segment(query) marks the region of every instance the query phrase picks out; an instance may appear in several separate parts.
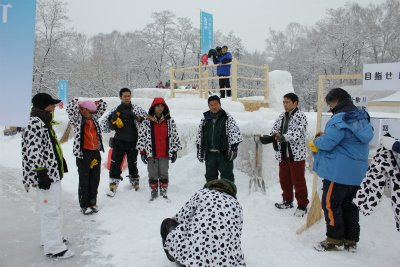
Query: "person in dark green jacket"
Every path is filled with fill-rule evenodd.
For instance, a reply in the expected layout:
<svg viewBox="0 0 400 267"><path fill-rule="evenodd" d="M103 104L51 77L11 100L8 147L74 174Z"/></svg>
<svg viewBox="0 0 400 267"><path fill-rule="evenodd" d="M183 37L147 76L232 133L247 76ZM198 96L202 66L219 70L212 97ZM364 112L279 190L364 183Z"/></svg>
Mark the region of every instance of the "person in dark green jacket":
<svg viewBox="0 0 400 267"><path fill-rule="evenodd" d="M220 172L221 179L225 179L234 182L233 165L233 161L237 156L238 146L243 140L239 128L231 115L221 108L220 97L213 95L208 98L209 111L205 112L198 129L198 133L196 142L197 146L197 156L200 163L205 161L206 169L205 177L207 182L218 179Z"/></svg>

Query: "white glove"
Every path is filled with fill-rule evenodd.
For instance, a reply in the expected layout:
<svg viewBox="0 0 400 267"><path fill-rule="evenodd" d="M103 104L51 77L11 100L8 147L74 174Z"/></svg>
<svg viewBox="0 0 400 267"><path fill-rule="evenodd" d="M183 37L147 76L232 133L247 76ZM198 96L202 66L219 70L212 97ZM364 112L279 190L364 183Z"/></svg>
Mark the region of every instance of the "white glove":
<svg viewBox="0 0 400 267"><path fill-rule="evenodd" d="M383 145L385 149L390 150L392 150L393 146L393 145L396 141L397 140L392 137L382 136L380 140L381 144Z"/></svg>

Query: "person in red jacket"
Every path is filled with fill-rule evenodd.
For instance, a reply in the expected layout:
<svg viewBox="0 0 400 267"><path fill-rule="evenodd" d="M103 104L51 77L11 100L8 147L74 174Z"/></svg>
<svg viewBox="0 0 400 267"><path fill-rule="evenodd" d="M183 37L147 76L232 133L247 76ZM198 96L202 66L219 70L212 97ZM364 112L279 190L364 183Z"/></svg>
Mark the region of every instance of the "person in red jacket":
<svg viewBox="0 0 400 267"><path fill-rule="evenodd" d="M143 163L148 165L149 180L149 184L151 191L151 200L154 200L158 195L158 188L160 192L160 195L167 199L167 191L169 179L168 175L169 163L169 159L173 164L177 158L177 151L182 148L176 127L175 121L171 118L168 106L163 98L156 97L152 103L148 113L148 119L143 122L139 130L139 137L136 149L140 151Z"/></svg>

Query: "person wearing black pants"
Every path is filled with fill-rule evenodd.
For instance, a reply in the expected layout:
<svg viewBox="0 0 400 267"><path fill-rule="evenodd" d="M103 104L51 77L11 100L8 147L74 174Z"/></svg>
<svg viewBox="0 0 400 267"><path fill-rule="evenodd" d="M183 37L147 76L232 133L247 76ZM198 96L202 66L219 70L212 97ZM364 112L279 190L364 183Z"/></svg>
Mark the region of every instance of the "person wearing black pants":
<svg viewBox="0 0 400 267"><path fill-rule="evenodd" d="M138 137L138 130L140 127L141 123L147 116L147 112L142 108L131 102L131 92L129 88L122 88L119 93L121 104L113 109L102 119L101 124L104 133L108 133L112 130L114 130L115 134L113 138L113 142L110 171L109 174L110 180L108 196L112 197L115 195L119 182L123 179L121 176L121 163L125 153L127 157L129 173L129 180L135 190L139 190L139 176L137 166L137 158L138 152L136 148Z"/></svg>
<svg viewBox="0 0 400 267"><path fill-rule="evenodd" d="M79 183L78 194L80 206L83 210L91 206L90 213L97 212L96 202L97 204L97 192L99 184L100 179L100 175L101 157L99 150L89 150L83 149L83 158L76 158L76 162L78 169L79 179ZM83 213L86 215L87 212Z"/></svg>
<svg viewBox="0 0 400 267"><path fill-rule="evenodd" d="M76 162L79 176L78 195L81 212L85 215L92 214L98 212L97 203L97 194L100 178L101 157L100 152L104 152L101 134L101 129L98 120L104 113L108 105L101 99L94 102L89 100L83 101L79 101L77 97L68 104L66 108L70 122L74 129L74 138L73 153L76 157Z"/></svg>
<svg viewBox="0 0 400 267"><path fill-rule="evenodd" d="M216 47L216 49L211 49L209 52L209 57L211 57L212 56L214 64L218 64L217 69L217 76L221 77L219 80L219 85L220 89L229 88L228 90L220 90L220 96L221 98L225 98L225 94L227 97L231 97L231 89L230 82L229 78L223 78L231 75L231 65L227 63L233 62L232 61L232 55L229 51L228 53L228 48L225 44L222 48L220 47Z"/></svg>
<svg viewBox="0 0 400 267"><path fill-rule="evenodd" d="M220 77L219 82L220 89L227 88L229 88L229 90L226 90L226 95L227 97L231 97L231 87L229 78L221 78ZM219 93L221 94L221 98L225 98L225 90L223 90ZM224 75L219 75L222 77L224 77Z"/></svg>

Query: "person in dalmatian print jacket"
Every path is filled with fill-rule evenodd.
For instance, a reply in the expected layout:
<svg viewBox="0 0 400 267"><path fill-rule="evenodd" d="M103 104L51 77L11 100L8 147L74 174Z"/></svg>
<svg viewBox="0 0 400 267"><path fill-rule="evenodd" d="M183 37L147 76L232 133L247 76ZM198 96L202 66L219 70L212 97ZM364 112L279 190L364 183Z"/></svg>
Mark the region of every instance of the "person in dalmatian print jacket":
<svg viewBox="0 0 400 267"><path fill-rule="evenodd" d="M228 180L222 179L209 181L205 184L204 188L196 192L184 206L179 211L173 218L167 218L163 220L160 231L164 250L169 260L188 267L203 266L242 267L246 265L241 247L241 238L243 222L242 208L236 197L237 190L235 184Z"/></svg>
<svg viewBox="0 0 400 267"><path fill-rule="evenodd" d="M61 183L64 173L68 171L66 162L63 156L62 150L52 126L54 124L53 117L53 113L56 105L62 100L54 99L47 93L39 93L32 97L32 106L30 117L27 127L22 131L22 153L23 183L27 192L31 187L37 188L38 200L38 204L41 220L41 241L43 245L44 254L49 257L54 258L69 258L75 254L66 246L66 240L61 233L61 218L60 214L61 192Z"/></svg>
<svg viewBox="0 0 400 267"><path fill-rule="evenodd" d="M68 114L69 120L74 129L74 138L73 153L76 158L76 162L78 169L79 178L78 195L81 211L85 215L93 214L98 212L97 203L97 193L100 180L101 160L100 152L104 152L100 126L98 121L105 111L108 104L101 99L95 102L90 100L80 101L75 97L67 106L66 110Z"/></svg>

